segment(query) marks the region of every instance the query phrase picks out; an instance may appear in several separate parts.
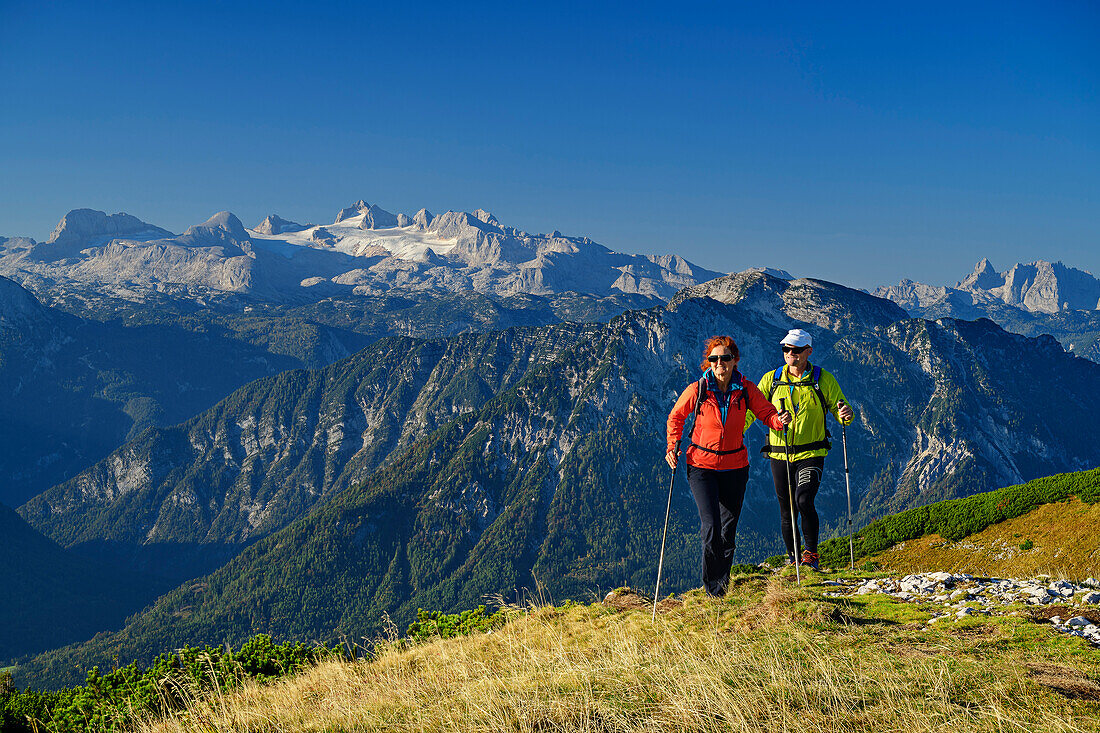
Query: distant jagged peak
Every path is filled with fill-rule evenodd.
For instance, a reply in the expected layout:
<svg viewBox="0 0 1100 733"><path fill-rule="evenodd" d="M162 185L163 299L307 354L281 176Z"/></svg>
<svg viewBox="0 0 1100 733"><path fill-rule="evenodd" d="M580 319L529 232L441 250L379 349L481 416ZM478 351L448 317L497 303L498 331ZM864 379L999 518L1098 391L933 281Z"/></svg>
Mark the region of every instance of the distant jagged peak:
<svg viewBox="0 0 1100 733"><path fill-rule="evenodd" d="M358 217L362 217L359 228L365 230L383 229L396 227L400 225L397 216L375 204L371 204L361 199L354 204L341 210L333 223L338 224Z"/></svg>
<svg viewBox="0 0 1100 733"><path fill-rule="evenodd" d="M414 215L413 220L418 227L422 230L427 230L435 217L432 213L425 208L422 208Z"/></svg>
<svg viewBox="0 0 1100 733"><path fill-rule="evenodd" d="M963 280L956 285L958 289L970 290L977 289L990 290L1005 284L1005 276L997 271L987 257L983 259L977 263L973 272Z"/></svg>
<svg viewBox="0 0 1100 733"><path fill-rule="evenodd" d="M133 238L148 239L173 236L171 232L145 222L126 213L107 214L101 211L86 208L69 211L60 221L47 241L46 244L86 244L98 239Z"/></svg>
<svg viewBox="0 0 1100 733"><path fill-rule="evenodd" d="M442 238L454 239L461 238L470 238L477 239L479 233L503 233L494 217L488 216L492 221L484 220L470 213L464 212L448 211L433 218L427 230Z"/></svg>
<svg viewBox="0 0 1100 733"><path fill-rule="evenodd" d="M482 222L499 228L500 224L494 215L489 212L479 208L472 212L475 217Z"/></svg>
<svg viewBox="0 0 1100 733"><path fill-rule="evenodd" d="M751 267L746 269L745 272L759 272L784 280L793 280L796 278L785 270L762 266L760 267Z"/></svg>
<svg viewBox="0 0 1100 733"><path fill-rule="evenodd" d="M258 225L254 229L256 232L267 235L276 235L286 233L298 232L313 227L310 224L304 225L291 221L283 219L277 215L273 214L267 217Z"/></svg>
<svg viewBox="0 0 1100 733"><path fill-rule="evenodd" d="M1062 263L1039 260L1028 264L1018 264L1005 274L1003 287L996 292L1007 304L1019 306L1033 312L1055 313L1067 310L1100 310L1100 281L1088 272L1066 266Z"/></svg>
<svg viewBox="0 0 1100 733"><path fill-rule="evenodd" d="M392 228L399 226L398 217L376 205L369 205L363 212L363 220L360 225L360 229L368 230Z"/></svg>
<svg viewBox="0 0 1100 733"><path fill-rule="evenodd" d="M183 236L193 235L204 231L215 230L227 232L235 238L248 239L247 231L238 217L228 211L222 211L215 214L202 224L190 226Z"/></svg>
<svg viewBox="0 0 1100 733"><path fill-rule="evenodd" d="M228 211L221 211L211 217L202 224L189 227L184 234L169 241L173 243L185 246L214 247L229 244L240 245L252 242L248 232L238 217Z"/></svg>
<svg viewBox="0 0 1100 733"><path fill-rule="evenodd" d="M370 208L370 204L361 199L351 206L341 209L333 223L336 224L348 219L358 216L364 211Z"/></svg>

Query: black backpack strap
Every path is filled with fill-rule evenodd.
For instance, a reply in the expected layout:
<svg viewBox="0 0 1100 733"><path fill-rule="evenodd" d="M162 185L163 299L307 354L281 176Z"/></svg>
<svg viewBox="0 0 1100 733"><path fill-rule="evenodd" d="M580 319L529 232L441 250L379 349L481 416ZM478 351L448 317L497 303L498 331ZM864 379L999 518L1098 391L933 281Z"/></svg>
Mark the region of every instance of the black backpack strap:
<svg viewBox="0 0 1100 733"><path fill-rule="evenodd" d="M746 450L745 446L743 445L738 449L726 451L722 451L706 448L693 442L692 441L691 446L699 450L718 455L727 455L741 452Z"/></svg>
<svg viewBox="0 0 1100 733"><path fill-rule="evenodd" d="M831 443L828 439L802 444L793 444L787 447L792 453L796 453L821 449L831 450ZM787 450L782 446L773 446L766 444L759 449L761 453L766 455L772 454L783 456Z"/></svg>

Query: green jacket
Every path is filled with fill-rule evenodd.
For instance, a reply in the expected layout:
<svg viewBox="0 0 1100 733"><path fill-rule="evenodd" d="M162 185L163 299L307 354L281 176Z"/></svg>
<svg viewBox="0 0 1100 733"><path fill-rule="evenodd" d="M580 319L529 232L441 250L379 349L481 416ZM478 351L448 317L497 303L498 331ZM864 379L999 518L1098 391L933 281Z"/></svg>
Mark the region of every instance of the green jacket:
<svg viewBox="0 0 1100 733"><path fill-rule="evenodd" d="M765 396L770 395L770 402L779 409L781 399L785 400L788 409L793 415L793 420L788 429L788 439L792 447L826 440L825 418L822 405L812 386L813 365L809 364L801 379L793 381L805 382L805 386L780 386L773 390L774 370L763 375L758 386ZM848 403L835 378L822 368L819 383L819 387L825 399L827 410L840 422L837 405L841 401ZM765 454L773 458L785 460L783 431L769 430L768 445L771 449ZM796 461L811 457L825 456L829 451L826 447L809 450L791 451L790 461ZM749 428L755 419L751 412L747 413L745 429ZM781 381L791 381L788 372L788 367L784 366Z"/></svg>

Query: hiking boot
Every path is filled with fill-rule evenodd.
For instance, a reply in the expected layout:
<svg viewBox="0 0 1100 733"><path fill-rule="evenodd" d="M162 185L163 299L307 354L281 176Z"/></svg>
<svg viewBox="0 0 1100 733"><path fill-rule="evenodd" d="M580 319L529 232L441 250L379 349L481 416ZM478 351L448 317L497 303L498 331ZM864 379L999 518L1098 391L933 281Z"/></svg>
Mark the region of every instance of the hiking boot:
<svg viewBox="0 0 1100 733"><path fill-rule="evenodd" d="M804 550L802 554L800 565L804 567L807 566L816 571L820 571L819 558L818 553L811 552L808 550Z"/></svg>

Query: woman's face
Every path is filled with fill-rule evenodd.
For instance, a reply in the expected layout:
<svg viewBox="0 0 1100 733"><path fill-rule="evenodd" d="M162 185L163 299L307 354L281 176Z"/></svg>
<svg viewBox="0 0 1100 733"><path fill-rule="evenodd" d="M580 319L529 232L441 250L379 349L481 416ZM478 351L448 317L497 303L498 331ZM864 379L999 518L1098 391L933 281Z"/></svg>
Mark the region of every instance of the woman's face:
<svg viewBox="0 0 1100 733"><path fill-rule="evenodd" d="M729 348L723 345L718 345L713 348L708 356L708 363L716 378L721 382L725 382L729 380L737 366L739 358L732 355L732 353Z"/></svg>

